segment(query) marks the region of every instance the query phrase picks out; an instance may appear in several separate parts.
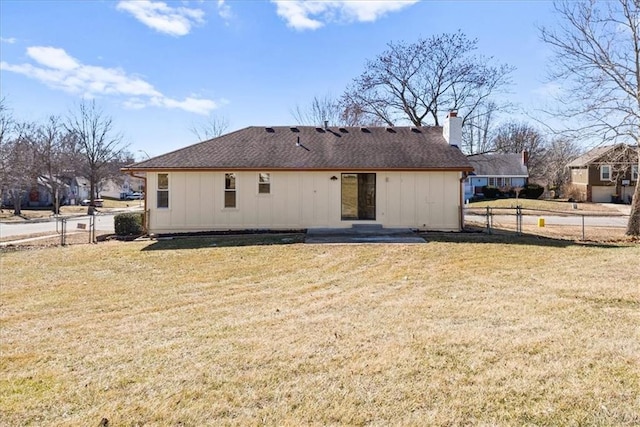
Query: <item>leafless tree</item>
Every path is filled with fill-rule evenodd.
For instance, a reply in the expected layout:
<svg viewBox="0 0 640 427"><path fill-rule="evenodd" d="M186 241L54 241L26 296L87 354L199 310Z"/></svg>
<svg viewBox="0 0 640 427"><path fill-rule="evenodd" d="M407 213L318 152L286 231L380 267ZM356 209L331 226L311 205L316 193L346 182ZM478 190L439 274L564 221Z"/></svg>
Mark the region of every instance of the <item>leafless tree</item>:
<svg viewBox="0 0 640 427"><path fill-rule="evenodd" d="M0 156L3 192L7 194L11 200L14 210L14 215L20 215L23 201L26 195L30 195L31 190L35 187L38 175L37 170L38 165L37 158L37 153L34 142L34 136L38 128L32 123L24 122L22 123L15 123L8 129L3 131L2 140L0 146Z"/></svg>
<svg viewBox="0 0 640 427"><path fill-rule="evenodd" d="M570 171L567 165L581 154L580 148L575 141L562 137L558 137L553 139L548 143L545 155L542 163L541 174L547 183L548 188L554 189L556 196L559 196L559 192L570 182Z"/></svg>
<svg viewBox="0 0 640 427"><path fill-rule="evenodd" d="M584 137L597 135L604 141L633 142L640 146L640 2L636 0L619 0L605 2L589 1L557 1L554 8L562 24L557 28L541 28L541 38L556 52L552 64L551 79L566 85L561 100L562 111L553 112L572 119L580 118L584 124L572 129ZM627 231L628 235L640 236L640 185L636 184Z"/></svg>
<svg viewBox="0 0 640 427"><path fill-rule="evenodd" d="M192 125L190 130L196 137L200 141L206 140L220 136L228 130L229 126L229 122L226 117L222 117L211 115L207 121L196 125Z"/></svg>
<svg viewBox="0 0 640 427"><path fill-rule="evenodd" d="M495 124L495 118L498 108L495 102L490 101L476 109L476 112L472 115L467 116L465 125L463 128L463 150L468 154L478 154L490 152L492 149L492 142Z"/></svg>
<svg viewBox="0 0 640 427"><path fill-rule="evenodd" d="M546 151L546 141L543 135L535 128L527 123L511 121L504 124L499 127L492 142L492 150L501 153L521 153L526 150L528 157L528 163L529 179L535 182L539 180L543 177L543 164Z"/></svg>
<svg viewBox="0 0 640 427"><path fill-rule="evenodd" d="M476 55L477 41L466 37L462 32L435 36L412 43L389 43L387 50L366 64L365 70L347 89L341 99L342 107L355 109L364 115L390 126L403 122L419 126L430 124L439 125L439 116L447 110L458 110L464 119L473 116L477 109L491 100L492 96L505 89L509 84L513 67L503 64L494 65L494 59Z"/></svg>
<svg viewBox="0 0 640 427"><path fill-rule="evenodd" d="M90 201L92 206L97 194L98 183L105 178L109 163L118 157L125 148L120 134L115 131L112 118L104 114L102 110L97 107L94 100L89 102L84 101L79 104L77 111L70 113L65 126L74 136L77 140L83 159L86 175L90 182Z"/></svg>
<svg viewBox="0 0 640 427"><path fill-rule="evenodd" d="M60 118L56 116L50 116L46 123L38 127L36 131L34 144L41 175L45 179L44 183L51 193L53 204L53 212L57 214L60 212L61 196L63 188L63 184L61 180L71 168L74 162L74 158L76 154L76 146L75 135L66 130Z"/></svg>
<svg viewBox="0 0 640 427"><path fill-rule="evenodd" d="M344 125L342 118L342 110L340 106L339 101L329 94L327 94L322 97L314 96L311 102L308 106L302 106L298 105L290 112L297 124L323 127L326 121L329 126L335 126Z"/></svg>

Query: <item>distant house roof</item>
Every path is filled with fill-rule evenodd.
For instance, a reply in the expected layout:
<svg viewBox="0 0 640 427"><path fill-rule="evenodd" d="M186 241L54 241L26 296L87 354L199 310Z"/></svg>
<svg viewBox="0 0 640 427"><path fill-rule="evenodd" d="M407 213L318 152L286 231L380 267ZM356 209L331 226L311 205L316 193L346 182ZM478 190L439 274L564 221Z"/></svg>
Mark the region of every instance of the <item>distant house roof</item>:
<svg viewBox="0 0 640 427"><path fill-rule="evenodd" d="M512 177L528 177L528 170L527 166L523 164L522 158L522 154L509 154L495 153L493 154L478 154L468 156L469 161L473 167L475 176L482 176L497 177L501 176Z"/></svg>
<svg viewBox="0 0 640 427"><path fill-rule="evenodd" d="M122 170L129 171L160 170L252 170L265 169L299 170L303 169L330 170L379 170L387 169L410 170L444 170L471 171L472 167L463 153L456 147L447 144L443 136L441 127L335 127L325 128L306 126L254 127L243 129L140 162L129 165Z"/></svg>
<svg viewBox="0 0 640 427"><path fill-rule="evenodd" d="M567 167L572 168L577 168L586 167L592 164L600 161L604 157L610 154L612 151L624 148L630 148L636 150L638 146L630 146L622 143L612 145L595 147L584 154L575 159L571 162L567 164Z"/></svg>

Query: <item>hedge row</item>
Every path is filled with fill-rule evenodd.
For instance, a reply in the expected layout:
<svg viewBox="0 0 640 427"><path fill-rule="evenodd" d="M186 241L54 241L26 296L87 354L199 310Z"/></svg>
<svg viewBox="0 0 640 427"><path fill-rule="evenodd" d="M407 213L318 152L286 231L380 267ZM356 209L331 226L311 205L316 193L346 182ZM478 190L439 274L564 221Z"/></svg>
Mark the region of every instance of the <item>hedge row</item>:
<svg viewBox="0 0 640 427"><path fill-rule="evenodd" d="M491 186L483 186L482 190L484 197L488 199L505 198L511 198L516 197L516 191L512 188L506 191L501 191L499 188ZM519 192L518 197L522 198L531 199L538 199L544 192L544 187L537 184L528 184Z"/></svg>

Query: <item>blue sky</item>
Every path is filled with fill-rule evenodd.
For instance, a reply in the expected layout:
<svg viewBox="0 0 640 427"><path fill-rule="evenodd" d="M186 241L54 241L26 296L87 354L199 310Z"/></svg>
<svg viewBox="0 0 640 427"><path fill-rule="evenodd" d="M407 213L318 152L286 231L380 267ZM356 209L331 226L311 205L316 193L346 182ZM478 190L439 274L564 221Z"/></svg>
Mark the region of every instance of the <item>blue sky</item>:
<svg viewBox="0 0 640 427"><path fill-rule="evenodd" d="M197 142L191 128L206 122L210 116L225 117L229 123L229 131L252 125L285 125L295 123L291 112L296 105L306 106L314 96L340 95L351 80L361 73L367 59L373 59L391 40L412 42L421 37L460 30L470 37L478 39L479 53L516 67L508 98L519 105L521 113L532 114L545 103L554 86L545 83L548 50L539 40L538 25L554 25L551 1L315 1L210 0L206 1L0 0L0 93L16 119L42 121L50 115L67 115L83 99L93 99L111 117L132 152L141 160L144 152L154 156Z"/></svg>

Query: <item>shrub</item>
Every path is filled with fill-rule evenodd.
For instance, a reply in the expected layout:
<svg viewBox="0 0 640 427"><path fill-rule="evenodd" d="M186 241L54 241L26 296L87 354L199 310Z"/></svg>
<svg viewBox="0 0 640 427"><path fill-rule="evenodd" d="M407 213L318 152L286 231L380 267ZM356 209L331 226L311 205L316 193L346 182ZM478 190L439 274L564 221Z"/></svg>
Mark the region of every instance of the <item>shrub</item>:
<svg viewBox="0 0 640 427"><path fill-rule="evenodd" d="M501 191L496 187L490 186L483 186L482 188L482 192L485 198L490 199L496 199Z"/></svg>
<svg viewBox="0 0 640 427"><path fill-rule="evenodd" d="M543 186L533 183L526 185L520 193L520 197L523 197L527 199L537 199L543 194L545 190Z"/></svg>
<svg viewBox="0 0 640 427"><path fill-rule="evenodd" d="M562 193L564 197L568 199L569 201L573 201L580 202L585 200L584 194L579 187L573 184L566 184L562 189Z"/></svg>
<svg viewBox="0 0 640 427"><path fill-rule="evenodd" d="M120 236L131 235L141 235L143 232L143 228L142 224L143 220L143 213L123 213L117 214L114 218L114 223L115 233Z"/></svg>

